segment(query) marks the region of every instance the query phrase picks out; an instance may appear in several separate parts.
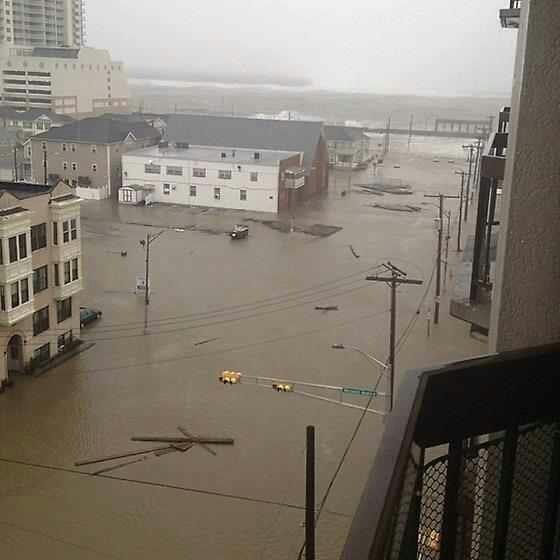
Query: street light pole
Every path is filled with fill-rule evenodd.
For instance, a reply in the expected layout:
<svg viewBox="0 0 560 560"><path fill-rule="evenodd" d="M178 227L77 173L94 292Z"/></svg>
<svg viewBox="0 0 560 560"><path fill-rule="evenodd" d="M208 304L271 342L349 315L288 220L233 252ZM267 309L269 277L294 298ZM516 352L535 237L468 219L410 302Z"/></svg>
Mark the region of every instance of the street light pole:
<svg viewBox="0 0 560 560"><path fill-rule="evenodd" d="M459 219L458 223L457 244L457 252L461 252L461 237L462 231L463 201L464 193L465 175L465 171L455 171L455 175L456 174L461 176L461 183L459 201Z"/></svg>
<svg viewBox="0 0 560 560"><path fill-rule="evenodd" d="M145 295L144 300L145 304L144 323L144 334L146 334L148 326L148 306L150 303L149 291L150 285L149 272L150 274L150 248L151 244L163 234L166 230L162 230L153 236L149 233L146 234L146 240L141 240L140 243L144 247L146 251L145 264L145 274L144 285Z"/></svg>

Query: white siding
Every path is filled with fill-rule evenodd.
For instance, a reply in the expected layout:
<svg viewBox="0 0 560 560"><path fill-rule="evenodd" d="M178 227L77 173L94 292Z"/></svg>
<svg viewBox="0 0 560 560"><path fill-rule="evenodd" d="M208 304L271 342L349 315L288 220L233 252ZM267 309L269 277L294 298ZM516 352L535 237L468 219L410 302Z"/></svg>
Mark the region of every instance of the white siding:
<svg viewBox="0 0 560 560"><path fill-rule="evenodd" d="M222 162L186 161L162 157L157 158L127 154L123 156L123 185L153 185L152 201L156 202L236 209L276 213L278 209L279 164L271 165L226 161ZM161 174L145 173L145 165L150 161L161 166ZM166 166L181 167L183 171L183 176L166 175ZM193 177L193 168L206 168L206 177ZM219 170L231 170L231 179L219 179ZM220 188L220 200L214 198L214 188ZM190 186L196 186L196 196L190 196ZM258 181L251 181L251 172L257 172ZM170 185L168 194L163 194L166 183ZM246 191L246 200L241 200L241 190Z"/></svg>

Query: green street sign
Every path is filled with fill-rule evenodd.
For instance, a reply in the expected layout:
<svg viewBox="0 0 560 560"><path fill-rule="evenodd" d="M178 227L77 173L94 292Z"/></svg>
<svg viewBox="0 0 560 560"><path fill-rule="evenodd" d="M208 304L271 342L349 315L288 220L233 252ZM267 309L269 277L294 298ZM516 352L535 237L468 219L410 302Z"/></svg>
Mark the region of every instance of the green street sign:
<svg viewBox="0 0 560 560"><path fill-rule="evenodd" d="M343 393L355 395L360 396L377 396L377 392L365 389L356 388L348 387L343 387L342 390Z"/></svg>

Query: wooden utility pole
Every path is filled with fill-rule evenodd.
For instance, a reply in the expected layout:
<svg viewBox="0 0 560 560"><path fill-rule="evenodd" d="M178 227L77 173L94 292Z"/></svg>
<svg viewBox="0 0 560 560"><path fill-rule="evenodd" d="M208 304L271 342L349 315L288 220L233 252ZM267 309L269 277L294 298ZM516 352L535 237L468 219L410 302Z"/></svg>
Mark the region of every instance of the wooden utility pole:
<svg viewBox="0 0 560 560"><path fill-rule="evenodd" d="M442 256L443 234L444 200L447 198L459 198L458 196L452 195L445 195L441 194L435 195L423 195L427 198L439 198L439 211L438 234L436 281L436 294L435 298L434 321L435 325L439 324L439 316L441 293L441 272Z"/></svg>
<svg viewBox="0 0 560 560"><path fill-rule="evenodd" d="M457 236L457 252L462 252L461 245L462 226L463 212L462 214L463 207L464 189L465 181L465 177L466 173L463 171L457 171L454 173L461 176L461 183L459 201L459 216Z"/></svg>
<svg viewBox="0 0 560 560"><path fill-rule="evenodd" d="M399 285L404 284L420 285L423 283L421 280L409 279L406 273L395 266L391 262L387 262L384 266L390 274L390 276L367 276L366 280L370 281L383 282L387 283L391 289L391 308L390 331L389 364L390 370L390 403L389 410L393 411L394 399L395 371L396 349L396 311L397 305L396 290Z"/></svg>
<svg viewBox="0 0 560 560"><path fill-rule="evenodd" d="M18 180L18 170L17 151L17 145L15 145L13 150L14 162L14 181L17 182Z"/></svg>
<svg viewBox="0 0 560 560"><path fill-rule="evenodd" d="M472 175L473 153L476 147L472 144L467 145L463 145L463 149L467 149L469 154L468 157L468 162L469 166L468 171L468 175L466 188L465 207L464 219L465 223L468 221L468 212L469 204L470 190Z"/></svg>
<svg viewBox="0 0 560 560"><path fill-rule="evenodd" d="M445 239L446 243L445 248L444 273L443 283L444 289L446 289L447 275L448 268L449 250L449 242L451 238L450 232L451 220L451 212L449 209L446 213L447 219L447 230Z"/></svg>

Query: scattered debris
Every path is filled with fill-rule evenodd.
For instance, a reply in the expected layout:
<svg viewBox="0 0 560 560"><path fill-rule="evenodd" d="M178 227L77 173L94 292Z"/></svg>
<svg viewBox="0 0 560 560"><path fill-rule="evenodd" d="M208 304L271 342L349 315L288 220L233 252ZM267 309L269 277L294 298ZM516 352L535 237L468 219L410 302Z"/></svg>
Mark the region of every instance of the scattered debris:
<svg viewBox="0 0 560 560"><path fill-rule="evenodd" d="M179 436L139 436L130 438L133 441L153 442L163 444L156 447L84 460L75 462L74 466L87 466L95 464L113 461L120 459L132 457L137 457L137 458L98 470L90 474L94 476L103 474L131 464L146 460L150 454L159 457L174 452L184 453L196 445L199 445L209 453L215 456L217 454L207 444L222 445L233 445L235 440L231 438L211 437L202 437L196 436L187 431L184 427L178 426L178 431L183 435Z"/></svg>
<svg viewBox="0 0 560 560"><path fill-rule="evenodd" d="M361 255L357 254L352 245L349 245L349 248L351 252L355 258L360 258L360 256Z"/></svg>
<svg viewBox="0 0 560 560"><path fill-rule="evenodd" d="M413 193L412 187L408 184L385 184L378 182L374 183L365 183L355 185L361 188L374 193L390 194L405 195L412 195Z"/></svg>
<svg viewBox="0 0 560 560"><path fill-rule="evenodd" d="M332 305L330 306L315 306L315 310L326 311L338 311L338 306Z"/></svg>
<svg viewBox="0 0 560 560"><path fill-rule="evenodd" d="M448 161L449 164L454 164L455 162L456 161L451 159L449 160Z"/></svg>
<svg viewBox="0 0 560 560"><path fill-rule="evenodd" d="M363 189L353 189L353 192L358 192L356 193L367 195L384 196L384 194L385 193L374 190L361 188Z"/></svg>
<svg viewBox="0 0 560 560"><path fill-rule="evenodd" d="M400 168L400 165L394 165L393 168L398 169Z"/></svg>
<svg viewBox="0 0 560 560"><path fill-rule="evenodd" d="M432 162L434 163L438 163L441 161L438 159L433 159Z"/></svg>
<svg viewBox="0 0 560 560"><path fill-rule="evenodd" d="M421 208L418 206L403 204L382 204L377 203L368 205L366 205L374 208L378 208L392 211L405 212L412 213L421 211Z"/></svg>
<svg viewBox="0 0 560 560"><path fill-rule="evenodd" d="M296 225L293 227L293 231L319 237L327 237L342 230L344 228L337 226L332 226L321 224L313 224L311 225ZM290 233L291 229L290 223L286 223L278 220L264 220L253 218L245 218L244 221L249 222L259 223L278 231L285 233Z"/></svg>
<svg viewBox="0 0 560 560"><path fill-rule="evenodd" d="M162 229L172 230L180 232L191 231L201 233L206 233L214 235L220 235L228 233L229 235L229 231L224 229L210 228L206 228L201 226L193 225L186 225L182 226L174 225L160 225L137 222L126 222L127 224L132 225L137 225L147 227L152 227Z"/></svg>
<svg viewBox="0 0 560 560"><path fill-rule="evenodd" d="M207 339L199 341L194 343L194 346L198 346L202 345L218 340L218 337L214 337L214 338Z"/></svg>

